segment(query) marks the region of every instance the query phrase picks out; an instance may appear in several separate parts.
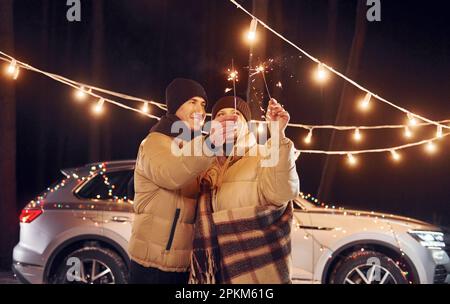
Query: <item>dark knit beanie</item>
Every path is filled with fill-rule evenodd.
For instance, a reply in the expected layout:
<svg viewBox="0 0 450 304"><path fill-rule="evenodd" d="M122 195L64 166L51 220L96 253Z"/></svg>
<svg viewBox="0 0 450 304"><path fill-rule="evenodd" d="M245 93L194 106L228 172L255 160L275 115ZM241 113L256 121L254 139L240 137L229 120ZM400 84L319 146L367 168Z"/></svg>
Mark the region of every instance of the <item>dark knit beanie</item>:
<svg viewBox="0 0 450 304"><path fill-rule="evenodd" d="M217 114L221 109L228 108L233 108L235 107L234 96L227 96L220 98L214 105L212 111L212 118L214 119ZM244 117L247 121L251 121L251 111L249 106L248 103L241 98L240 97L236 97L236 109L240 112L241 112Z"/></svg>
<svg viewBox="0 0 450 304"><path fill-rule="evenodd" d="M187 101L194 97L202 97L207 103L207 96L204 88L197 82L193 80L181 78L176 78L167 86L166 91L166 103L169 114L175 114L178 109L182 105Z"/></svg>

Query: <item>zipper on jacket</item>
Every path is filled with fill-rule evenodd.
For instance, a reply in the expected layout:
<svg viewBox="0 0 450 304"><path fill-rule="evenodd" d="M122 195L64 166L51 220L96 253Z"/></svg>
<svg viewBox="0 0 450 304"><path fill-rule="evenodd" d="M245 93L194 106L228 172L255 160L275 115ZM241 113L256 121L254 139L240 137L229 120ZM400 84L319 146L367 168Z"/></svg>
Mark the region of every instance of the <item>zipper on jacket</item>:
<svg viewBox="0 0 450 304"><path fill-rule="evenodd" d="M170 250L170 248L171 248L177 224L180 214L180 208L177 208L175 214L171 229L169 239L166 248L166 250Z"/></svg>

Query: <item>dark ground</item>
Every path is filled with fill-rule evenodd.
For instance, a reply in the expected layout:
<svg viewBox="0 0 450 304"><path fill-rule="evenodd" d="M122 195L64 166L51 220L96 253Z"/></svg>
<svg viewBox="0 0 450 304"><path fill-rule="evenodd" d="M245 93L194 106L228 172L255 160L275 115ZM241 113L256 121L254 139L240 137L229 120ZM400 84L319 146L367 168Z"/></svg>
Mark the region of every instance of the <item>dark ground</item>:
<svg viewBox="0 0 450 304"><path fill-rule="evenodd" d="M14 277L12 273L13 272L0 271L0 284L18 284L18 282Z"/></svg>

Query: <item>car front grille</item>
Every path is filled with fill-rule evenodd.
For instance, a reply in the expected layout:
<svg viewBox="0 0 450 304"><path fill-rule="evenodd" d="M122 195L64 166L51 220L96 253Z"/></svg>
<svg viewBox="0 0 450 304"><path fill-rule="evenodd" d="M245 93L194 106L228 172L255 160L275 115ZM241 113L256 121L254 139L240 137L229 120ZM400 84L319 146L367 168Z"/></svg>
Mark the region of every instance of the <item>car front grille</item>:
<svg viewBox="0 0 450 304"><path fill-rule="evenodd" d="M439 265L435 267L434 282L436 284L444 284L448 273L447 272L446 268L442 265Z"/></svg>
<svg viewBox="0 0 450 304"><path fill-rule="evenodd" d="M435 268L434 283L437 284L444 284L446 280L448 273L444 265L439 265ZM446 233L444 236L444 240L445 244L444 250L450 258L450 234Z"/></svg>
<svg viewBox="0 0 450 304"><path fill-rule="evenodd" d="M444 239L445 245L446 245L444 249L448 256L450 257L450 232L449 234L448 232L444 234Z"/></svg>

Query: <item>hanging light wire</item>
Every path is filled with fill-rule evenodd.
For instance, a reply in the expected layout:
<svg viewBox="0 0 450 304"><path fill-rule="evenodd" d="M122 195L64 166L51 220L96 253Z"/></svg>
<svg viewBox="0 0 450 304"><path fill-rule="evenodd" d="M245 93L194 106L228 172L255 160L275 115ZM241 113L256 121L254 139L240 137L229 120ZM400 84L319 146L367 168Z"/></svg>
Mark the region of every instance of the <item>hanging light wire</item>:
<svg viewBox="0 0 450 304"><path fill-rule="evenodd" d="M322 62L295 44L273 29L268 25L248 11L235 0L228 0L231 2L239 9L255 20L262 25L268 30L293 47L299 51L304 55L314 62L320 65L336 75L340 77L359 89L372 95L370 96L408 115L412 115L412 112L391 102L384 98L374 93L369 90L343 74L333 68ZM427 118L417 114L413 114L415 118L422 120L429 123L437 126L440 125L446 129L450 129L450 126L440 124L440 123Z"/></svg>
<svg viewBox="0 0 450 304"><path fill-rule="evenodd" d="M7 62L11 62L15 60L17 64L22 68L38 73L69 86L77 90L83 87L83 92L99 99L101 96L92 91L96 91L124 99L143 103L143 105L148 104L152 104L165 111L167 110L166 104L164 104L116 92L90 85L72 80L57 74L47 72L20 61L5 53L0 50L0 54L5 57L0 56L0 60ZM404 129L406 125L388 125L366 126L348 126L326 125L313 125L294 123L289 123L288 127L300 128L308 130L312 128L317 129L329 129L343 131L355 130L357 127L361 130L394 129ZM434 122L419 122L416 126L421 126L438 125L443 128L450 128L442 124L450 123L450 119ZM129 109L135 111L136 109L121 104L121 108ZM153 115L146 115L154 119L158 119L160 118ZM113 103L113 101L109 99L104 99L108 102ZM211 116L211 113L207 113L207 116ZM148 114L144 112L143 114Z"/></svg>
<svg viewBox="0 0 450 304"><path fill-rule="evenodd" d="M150 101L119 93L74 81L59 75L40 70L18 60L0 51L0 55L5 57L0 56L0 60L11 63L13 60L16 65L21 68L42 74L54 80L64 84L76 90L83 88L84 92L91 96L108 103L115 105L119 107L139 113L151 118L159 120L160 117L147 113L144 111L131 107L116 101L99 95L94 91L102 92L107 94L125 99L137 101L144 103L149 103L157 106L162 109L165 109L165 105L152 101ZM297 150L298 153L335 155L345 155L354 157L356 155L370 153L379 153L397 151L422 145L430 146L436 140L449 136L449 133L442 134L441 127L446 129L450 127L441 124L450 122L450 120L444 120L439 122L429 121L416 124L416 126L431 125L437 125L438 129L437 136L433 138L420 141L400 146L378 149L374 149L351 151L334 151L312 150ZM297 124L289 124L289 126L303 128L310 130L313 129L324 129L351 130L401 128L405 128L405 125L364 126L340 126L324 125L320 126ZM423 119L414 113L413 117Z"/></svg>

